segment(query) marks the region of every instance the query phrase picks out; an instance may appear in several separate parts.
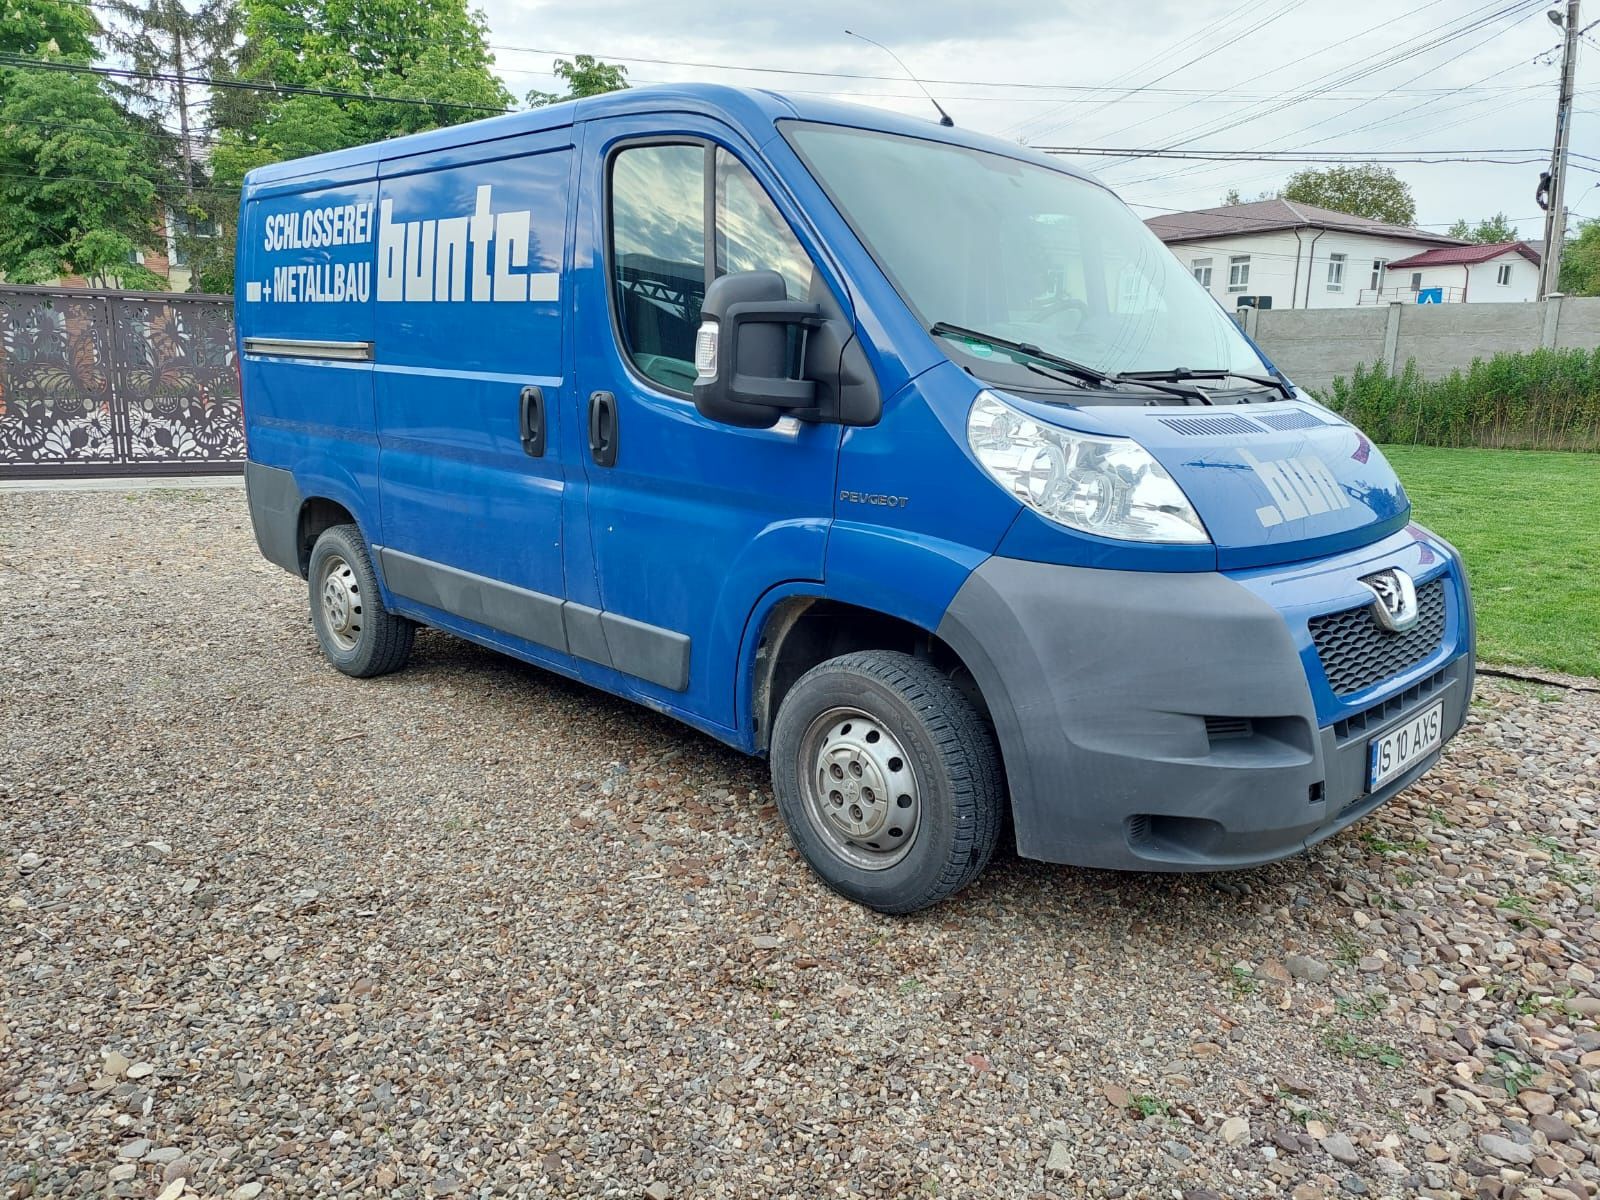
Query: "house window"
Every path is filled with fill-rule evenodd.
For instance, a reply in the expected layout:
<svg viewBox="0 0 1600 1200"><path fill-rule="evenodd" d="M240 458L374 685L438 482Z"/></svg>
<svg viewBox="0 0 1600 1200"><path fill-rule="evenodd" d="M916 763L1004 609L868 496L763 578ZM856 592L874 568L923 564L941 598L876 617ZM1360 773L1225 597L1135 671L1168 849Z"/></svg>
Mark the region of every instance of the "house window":
<svg viewBox="0 0 1600 1200"><path fill-rule="evenodd" d="M172 266L187 268L190 264L191 239L208 239L218 236L218 226L213 222L192 219L186 212L169 211L167 215L169 255Z"/></svg>
<svg viewBox="0 0 1600 1200"><path fill-rule="evenodd" d="M1501 286L1509 286L1511 279L1512 264L1508 263L1504 263L1499 265L1497 269L1497 284Z"/></svg>
<svg viewBox="0 0 1600 1200"><path fill-rule="evenodd" d="M1342 291L1346 259L1346 255L1341 253L1330 254L1327 270L1327 290L1334 292Z"/></svg>
<svg viewBox="0 0 1600 1200"><path fill-rule="evenodd" d="M1373 259L1369 286L1370 290L1377 291L1382 290L1385 269L1387 265L1387 260L1381 258Z"/></svg>
<svg viewBox="0 0 1600 1200"><path fill-rule="evenodd" d="M1413 294L1421 291L1423 277L1422 272L1412 272L1410 283L1410 289Z"/></svg>
<svg viewBox="0 0 1600 1200"><path fill-rule="evenodd" d="M1230 256L1229 263L1228 291L1233 292L1243 292L1248 290L1250 270L1250 255Z"/></svg>
<svg viewBox="0 0 1600 1200"><path fill-rule="evenodd" d="M145 261L144 253L140 250L134 249L128 252L126 256L126 262L130 265L143 265Z"/></svg>
<svg viewBox="0 0 1600 1200"><path fill-rule="evenodd" d="M1212 278L1212 258L1192 260L1191 265L1191 270L1194 277L1203 287L1210 289Z"/></svg>

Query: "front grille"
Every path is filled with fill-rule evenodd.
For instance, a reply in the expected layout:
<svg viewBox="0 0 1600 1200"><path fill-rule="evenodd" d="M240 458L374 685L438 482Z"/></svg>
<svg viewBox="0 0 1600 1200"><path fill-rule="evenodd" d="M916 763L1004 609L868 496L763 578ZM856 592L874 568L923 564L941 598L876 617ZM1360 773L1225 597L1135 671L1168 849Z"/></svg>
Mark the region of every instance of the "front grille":
<svg viewBox="0 0 1600 1200"><path fill-rule="evenodd" d="M1417 623L1404 633L1392 633L1379 628L1366 605L1312 618L1308 624L1319 658L1334 693L1341 696L1358 692L1415 666L1439 649L1445 629L1445 580L1441 576L1416 589L1420 613Z"/></svg>
<svg viewBox="0 0 1600 1200"><path fill-rule="evenodd" d="M1441 690L1448 680L1448 670L1442 670L1427 677L1380 703L1335 723L1334 730L1336 741L1343 743L1382 727L1395 717Z"/></svg>

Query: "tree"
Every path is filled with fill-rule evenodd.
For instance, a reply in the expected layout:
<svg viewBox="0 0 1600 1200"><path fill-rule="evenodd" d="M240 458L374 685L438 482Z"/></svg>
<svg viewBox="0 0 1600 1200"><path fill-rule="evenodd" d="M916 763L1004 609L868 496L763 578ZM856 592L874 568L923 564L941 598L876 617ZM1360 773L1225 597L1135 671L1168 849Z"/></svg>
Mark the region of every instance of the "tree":
<svg viewBox="0 0 1600 1200"><path fill-rule="evenodd" d="M161 126L177 125L175 174L186 197L203 178L198 174L193 137L199 123L197 105L205 99L186 78L190 73L208 77L227 69L242 17L232 0L203 0L193 11L178 0L103 0L103 9L114 16L105 28L104 39L111 52L135 71L158 78L130 79L117 85L129 99L130 105Z"/></svg>
<svg viewBox="0 0 1600 1200"><path fill-rule="evenodd" d="M626 67L601 61L591 55L579 54L573 59L556 59L553 68L553 73L567 84L566 94L560 94L534 90L527 93L526 102L530 107L537 108L558 102L603 94L628 88Z"/></svg>
<svg viewBox="0 0 1600 1200"><path fill-rule="evenodd" d="M163 181L160 200L168 215L177 262L192 264L213 233L204 137L207 89L190 81L190 76L213 77L229 73L242 16L234 0L202 0L191 10L186 0L101 0L101 9L109 15L102 39L117 58L146 78L127 77L112 84L127 105L148 122L162 155ZM191 275L191 290L198 279Z"/></svg>
<svg viewBox="0 0 1600 1200"><path fill-rule="evenodd" d="M1509 218L1502 212L1497 212L1493 217L1481 220L1474 226L1465 219L1458 219L1448 230L1449 237L1481 244L1497 244L1520 240L1518 229L1510 223Z"/></svg>
<svg viewBox="0 0 1600 1200"><path fill-rule="evenodd" d="M1249 201L1245 200L1237 187L1230 187L1223 198L1223 206L1233 206L1245 203L1258 202L1274 198L1275 194L1269 190L1260 192Z"/></svg>
<svg viewBox="0 0 1600 1200"><path fill-rule="evenodd" d="M46 57L75 62L90 62L96 55L92 38L100 31L92 11L87 5L66 0L8 0L0 10L0 51L31 57Z"/></svg>
<svg viewBox="0 0 1600 1200"><path fill-rule="evenodd" d="M1415 219L1415 203L1408 185L1398 178L1392 169L1375 164L1333 166L1325 170L1305 169L1292 176L1280 195L1286 199L1398 225L1411 225Z"/></svg>
<svg viewBox="0 0 1600 1200"><path fill-rule="evenodd" d="M237 72L241 79L351 93L442 102L435 105L341 98L338 103L352 117L352 130L366 141L480 118L511 109L512 98L493 73L484 14L468 10L465 0L241 0L245 45ZM275 116L277 102L258 93L253 110Z"/></svg>
<svg viewBox="0 0 1600 1200"><path fill-rule="evenodd" d="M1567 238L1564 248L1559 279L1559 290L1568 295L1585 296L1600 296L1600 216L1580 222L1576 236Z"/></svg>
<svg viewBox="0 0 1600 1200"><path fill-rule="evenodd" d="M70 69L90 65L96 54L90 37L98 30L87 7L69 0L24 0L0 17L0 49L57 64L60 69L0 68L0 273L16 283L42 283L73 272L99 282L156 290L165 282L136 262L137 252L155 242L157 154L149 128L131 117L110 95L99 76Z"/></svg>

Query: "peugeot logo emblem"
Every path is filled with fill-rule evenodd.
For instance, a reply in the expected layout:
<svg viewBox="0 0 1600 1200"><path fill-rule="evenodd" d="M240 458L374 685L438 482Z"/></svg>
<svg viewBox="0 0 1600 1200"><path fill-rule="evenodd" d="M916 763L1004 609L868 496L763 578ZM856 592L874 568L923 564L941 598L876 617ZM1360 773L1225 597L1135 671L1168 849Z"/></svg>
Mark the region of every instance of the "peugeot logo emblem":
<svg viewBox="0 0 1600 1200"><path fill-rule="evenodd" d="M1393 633L1403 632L1413 627L1418 621L1420 614L1414 581L1408 573L1398 568L1392 568L1360 580L1361 584L1373 594L1375 599L1370 608L1374 621L1381 630Z"/></svg>

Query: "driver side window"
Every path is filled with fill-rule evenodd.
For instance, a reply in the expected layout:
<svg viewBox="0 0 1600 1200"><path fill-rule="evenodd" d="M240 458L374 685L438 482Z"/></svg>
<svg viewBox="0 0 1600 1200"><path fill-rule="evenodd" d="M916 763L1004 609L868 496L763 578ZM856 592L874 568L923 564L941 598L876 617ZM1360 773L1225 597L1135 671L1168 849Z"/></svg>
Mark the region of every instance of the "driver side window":
<svg viewBox="0 0 1600 1200"><path fill-rule="evenodd" d="M728 151L698 143L639 145L622 150L612 161L610 195L610 273L616 300L618 335L623 349L640 373L668 390L687 394L695 383L694 346L708 281L722 274L759 269L775 270L784 279L789 299L805 299L813 288L814 265L757 179ZM708 214L706 173L714 176L713 206ZM708 256L708 227L715 230L714 256Z"/></svg>

